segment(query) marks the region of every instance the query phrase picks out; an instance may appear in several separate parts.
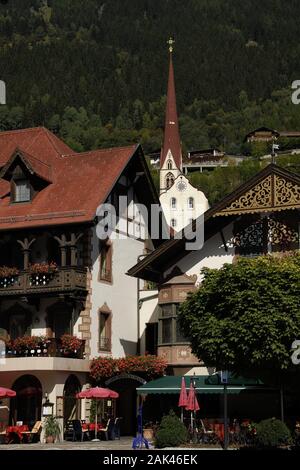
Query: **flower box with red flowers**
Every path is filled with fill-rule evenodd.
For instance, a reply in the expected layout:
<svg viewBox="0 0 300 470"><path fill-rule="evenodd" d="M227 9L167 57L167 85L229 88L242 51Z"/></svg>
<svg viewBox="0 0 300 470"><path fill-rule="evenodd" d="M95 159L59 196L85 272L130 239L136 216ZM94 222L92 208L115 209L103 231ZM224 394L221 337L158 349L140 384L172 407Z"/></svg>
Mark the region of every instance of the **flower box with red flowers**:
<svg viewBox="0 0 300 470"><path fill-rule="evenodd" d="M38 263L32 264L29 266L30 278L30 284L34 286L43 285L47 285L52 278L57 270L57 265L54 261L50 263Z"/></svg>
<svg viewBox="0 0 300 470"><path fill-rule="evenodd" d="M76 358L78 356L83 344L83 341L75 336L68 334L64 334L60 339L60 351L63 356Z"/></svg>
<svg viewBox="0 0 300 470"><path fill-rule="evenodd" d="M19 272L18 268L13 267L1 266L0 269L0 289L1 287L5 288L15 284L18 278Z"/></svg>
<svg viewBox="0 0 300 470"><path fill-rule="evenodd" d="M39 356L43 355L43 349L44 337L38 336L32 336L27 335L17 338L10 342L10 348L14 354L20 357L32 356Z"/></svg>

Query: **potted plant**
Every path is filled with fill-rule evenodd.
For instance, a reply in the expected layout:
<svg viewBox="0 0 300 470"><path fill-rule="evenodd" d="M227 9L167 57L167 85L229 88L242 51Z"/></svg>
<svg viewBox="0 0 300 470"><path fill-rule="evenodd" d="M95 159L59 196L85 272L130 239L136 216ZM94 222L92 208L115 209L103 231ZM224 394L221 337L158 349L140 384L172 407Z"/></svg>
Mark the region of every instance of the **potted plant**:
<svg viewBox="0 0 300 470"><path fill-rule="evenodd" d="M45 420L44 427L45 437L46 443L53 443L58 439L59 439L61 431L59 423L55 416L48 416Z"/></svg>
<svg viewBox="0 0 300 470"><path fill-rule="evenodd" d="M158 428L158 425L153 423L154 422L148 422L150 423L146 423L143 430L143 437L148 440L148 441L153 442L154 439Z"/></svg>

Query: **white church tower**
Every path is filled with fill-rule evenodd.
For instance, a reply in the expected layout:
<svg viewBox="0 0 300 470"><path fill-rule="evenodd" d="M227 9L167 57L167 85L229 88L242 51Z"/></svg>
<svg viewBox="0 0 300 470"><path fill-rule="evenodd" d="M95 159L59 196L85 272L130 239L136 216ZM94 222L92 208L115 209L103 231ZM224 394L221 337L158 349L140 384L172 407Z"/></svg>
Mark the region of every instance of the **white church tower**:
<svg viewBox="0 0 300 470"><path fill-rule="evenodd" d="M169 46L169 72L166 111L163 148L162 146L160 161L160 200L164 213L168 225L177 232L183 228L208 209L208 202L203 192L198 190L192 186L182 172L182 156L178 122L175 87L174 73L172 57L174 41L170 38L168 42Z"/></svg>

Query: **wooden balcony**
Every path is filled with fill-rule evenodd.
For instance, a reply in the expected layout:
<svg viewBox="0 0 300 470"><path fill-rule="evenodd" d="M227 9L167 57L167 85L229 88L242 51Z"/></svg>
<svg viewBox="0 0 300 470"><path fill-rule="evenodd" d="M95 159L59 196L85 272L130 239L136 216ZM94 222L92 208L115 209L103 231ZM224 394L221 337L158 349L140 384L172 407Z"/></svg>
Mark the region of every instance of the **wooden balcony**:
<svg viewBox="0 0 300 470"><path fill-rule="evenodd" d="M17 275L6 279L0 278L0 298L20 295L25 296L39 294L56 295L60 293L78 293L85 294L87 289L87 272L86 268L74 267L59 267L56 271L50 274L33 274L28 271L22 271Z"/></svg>

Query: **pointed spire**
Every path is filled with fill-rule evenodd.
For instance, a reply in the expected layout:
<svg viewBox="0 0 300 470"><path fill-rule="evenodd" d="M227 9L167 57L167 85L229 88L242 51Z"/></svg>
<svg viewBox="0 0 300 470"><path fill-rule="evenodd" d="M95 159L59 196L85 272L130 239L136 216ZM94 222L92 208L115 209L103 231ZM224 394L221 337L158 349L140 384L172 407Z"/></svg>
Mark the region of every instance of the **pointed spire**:
<svg viewBox="0 0 300 470"><path fill-rule="evenodd" d="M171 37L167 42L169 46L169 73L168 84L167 99L165 123L164 136L164 140L163 147L161 153L161 167L163 166L169 150L171 151L173 158L178 169L182 170L182 157L180 139L178 121L176 102L175 84L174 75L172 56L174 40Z"/></svg>

